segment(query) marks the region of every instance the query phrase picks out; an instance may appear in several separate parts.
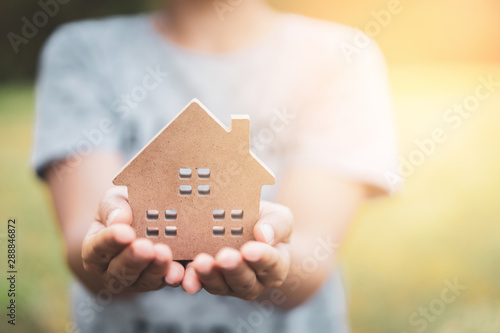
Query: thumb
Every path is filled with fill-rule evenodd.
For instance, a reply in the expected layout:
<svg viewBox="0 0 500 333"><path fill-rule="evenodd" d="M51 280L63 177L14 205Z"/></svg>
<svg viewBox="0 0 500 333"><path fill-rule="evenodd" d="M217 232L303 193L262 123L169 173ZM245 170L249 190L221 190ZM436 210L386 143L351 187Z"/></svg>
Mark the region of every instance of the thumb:
<svg viewBox="0 0 500 333"><path fill-rule="evenodd" d="M291 233L293 228L293 215L289 208L285 206L269 202L261 202L260 218L254 229L254 235L256 240L270 245L275 245L282 242L287 243L289 242Z"/></svg>
<svg viewBox="0 0 500 333"><path fill-rule="evenodd" d="M121 187L114 187L107 191L104 196L99 205L98 211L98 215L97 220L106 226L118 223L126 224L130 225L132 221L132 211L128 201L128 197L126 187L119 186Z"/></svg>

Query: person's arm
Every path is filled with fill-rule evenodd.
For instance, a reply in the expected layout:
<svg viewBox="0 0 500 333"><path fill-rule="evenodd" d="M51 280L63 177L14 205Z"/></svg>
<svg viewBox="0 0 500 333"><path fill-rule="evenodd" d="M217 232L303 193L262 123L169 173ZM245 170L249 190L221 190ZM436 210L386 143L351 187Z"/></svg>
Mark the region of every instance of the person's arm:
<svg viewBox="0 0 500 333"><path fill-rule="evenodd" d="M329 171L295 167L290 169L285 176L278 198L280 204L263 202L261 208L261 217L255 226L254 233L257 241L245 243L239 252L233 249L223 249L214 257L204 254L198 255L188 267L182 284L187 293L197 293L202 287L212 294L236 296L247 300L266 299L273 301L273 296L268 291L274 288L280 288L282 292L275 307L291 308L301 304L314 294L323 284L334 265L338 247L352 218L363 200L375 190L359 182L351 181L344 176L333 174ZM263 223L272 226L274 236L270 242L263 232Z"/></svg>
<svg viewBox="0 0 500 333"><path fill-rule="evenodd" d="M165 285L177 286L181 283L186 291L193 294L203 287L213 294L231 295L249 300L266 296L265 291L279 287L283 290L286 302L277 305L288 308L302 303L319 288L330 270L335 256L335 248L318 256L317 247L339 242L358 205L366 195L365 186L350 182L341 177L308 169L292 169L287 173L278 200L293 209L274 203L262 203L261 218L254 229L257 241L246 243L240 251L224 248L213 258L205 254L200 254L185 272L181 265L173 261L170 249L162 244L153 245L148 239L138 239L129 225L132 217L124 188L110 186L112 178L121 165L120 155L105 154L93 154L85 159L79 166L68 169L63 179L56 176L56 168L69 167L68 163L64 162L48 170L47 177L66 246L68 262L74 273L87 287L95 292L103 288L114 290L143 291L158 289ZM311 258L316 261L318 268L308 274L292 269L288 275L290 267L300 267ZM263 223L272 226L274 235L270 241L261 228ZM116 285L124 282L113 272L119 272L130 279L123 285ZM293 217L291 211L296 215L295 231L292 236ZM120 208L120 214L110 214Z"/></svg>
<svg viewBox="0 0 500 333"><path fill-rule="evenodd" d="M294 230L291 238L290 247L292 262L292 268L287 279L281 288L286 297L286 302L281 305L287 308L297 306L313 295L323 284L330 273L334 269L339 247L350 224L361 203L369 196L377 194L377 190L367 185L357 181L351 180L343 175L319 169L300 167L292 167L286 174L278 198L278 202L289 207L292 211L295 219Z"/></svg>
<svg viewBox="0 0 500 333"><path fill-rule="evenodd" d="M64 242L68 264L76 276L91 290L97 292L105 287L115 292L122 291L144 291L156 289L163 286L164 279L167 274L171 285L177 285L181 282L184 270L181 265L172 261L172 255L168 246L161 244L154 245L147 239L136 239L135 233L130 226L132 214L128 203L125 189L114 187L111 181L122 164L121 154L108 152L91 154L75 167L73 163L63 161L47 168L46 175ZM121 208L118 214L112 214L117 208Z"/></svg>

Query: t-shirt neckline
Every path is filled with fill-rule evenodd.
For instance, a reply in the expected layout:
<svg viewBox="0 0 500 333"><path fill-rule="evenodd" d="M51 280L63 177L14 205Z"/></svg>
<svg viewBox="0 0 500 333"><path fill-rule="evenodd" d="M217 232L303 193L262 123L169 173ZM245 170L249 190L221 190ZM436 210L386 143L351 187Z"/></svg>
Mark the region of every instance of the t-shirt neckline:
<svg viewBox="0 0 500 333"><path fill-rule="evenodd" d="M199 51L185 47L174 42L162 34L155 27L154 17L157 13L146 14L146 20L147 28L151 33L155 41L164 47L169 50L187 57L203 59L207 60L222 61L247 57L251 56L267 48L267 46L271 45L284 26L289 15L285 14L279 14L280 16L266 34L257 40L243 47L236 50L221 53Z"/></svg>

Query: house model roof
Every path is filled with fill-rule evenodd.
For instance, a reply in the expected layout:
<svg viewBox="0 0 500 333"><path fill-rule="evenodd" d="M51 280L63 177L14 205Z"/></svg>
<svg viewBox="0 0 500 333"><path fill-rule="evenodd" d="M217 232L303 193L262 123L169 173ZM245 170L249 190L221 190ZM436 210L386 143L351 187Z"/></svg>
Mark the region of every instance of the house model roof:
<svg viewBox="0 0 500 333"><path fill-rule="evenodd" d="M250 150L250 120L248 116L231 116L231 129L226 128L220 121L197 100L193 101L157 134L139 153L126 164L113 181L114 185L125 185L128 189L129 201L133 214L132 226L140 237L149 237L152 241L167 243L172 249L175 260L191 260L197 254L202 252L214 255L220 248L228 246L238 248L246 241L253 239L253 227L258 220L261 189L262 185L271 185L276 182L272 173Z"/></svg>

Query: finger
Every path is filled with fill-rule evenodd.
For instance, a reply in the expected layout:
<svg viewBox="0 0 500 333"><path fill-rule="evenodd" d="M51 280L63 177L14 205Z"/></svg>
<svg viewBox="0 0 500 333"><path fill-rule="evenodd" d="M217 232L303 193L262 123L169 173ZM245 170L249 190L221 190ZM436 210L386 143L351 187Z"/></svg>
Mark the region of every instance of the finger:
<svg viewBox="0 0 500 333"><path fill-rule="evenodd" d="M84 267L87 271L100 274L105 272L111 260L135 240L136 236L135 232L130 226L117 224L109 227L104 227L100 222L94 221L91 225L89 231L83 241L82 248L82 258Z"/></svg>
<svg viewBox="0 0 500 333"><path fill-rule="evenodd" d="M182 282L182 288L189 294L195 294L201 290L202 286L200 281L191 263L186 267L184 278Z"/></svg>
<svg viewBox="0 0 500 333"><path fill-rule="evenodd" d="M127 198L128 198L127 194L126 187L114 187L106 192L103 198L100 202L98 210L97 220L105 225L110 225L116 223L131 224L132 220L132 212Z"/></svg>
<svg viewBox="0 0 500 333"><path fill-rule="evenodd" d="M112 282L117 278L123 287L128 287L136 282L141 273L151 264L155 257L155 251L152 241L145 239L137 239L114 258L111 261L105 274L106 281L110 284Z"/></svg>
<svg viewBox="0 0 500 333"><path fill-rule="evenodd" d="M239 251L231 248L224 248L217 254L215 259L217 267L219 268L227 284L236 296L248 300L253 300L258 296L261 290L261 286L258 281L254 272L243 259Z"/></svg>
<svg viewBox="0 0 500 333"><path fill-rule="evenodd" d="M182 282L184 278L185 272L185 270L183 266L179 263L175 261L171 263L169 268L165 277L165 281L168 286L173 287L178 287Z"/></svg>
<svg viewBox="0 0 500 333"><path fill-rule="evenodd" d="M241 251L243 257L247 263L255 272L259 281L264 285L271 288L279 287L285 280L289 270L290 264L290 260L288 252L281 248L288 245L278 244L276 248L259 242L251 241L253 242L248 242L242 246Z"/></svg>
<svg viewBox="0 0 500 333"><path fill-rule="evenodd" d="M193 260L193 267L204 289L208 292L212 294L219 295L224 295L229 292L229 288L225 281L223 276L220 272L215 265L215 259L211 256L207 254L200 254Z"/></svg>
<svg viewBox="0 0 500 333"><path fill-rule="evenodd" d="M283 242L288 243L292 232L293 224L293 215L290 210L290 209L285 206L268 202L261 202L260 218L254 228L254 235L256 240L267 244L274 245Z"/></svg>
<svg viewBox="0 0 500 333"><path fill-rule="evenodd" d="M132 286L138 291L145 291L154 290L164 286L165 282L164 276L165 277L169 266L172 261L172 253L170 247L164 244L155 244L154 247L155 254L155 258L151 264L142 272L136 282Z"/></svg>

